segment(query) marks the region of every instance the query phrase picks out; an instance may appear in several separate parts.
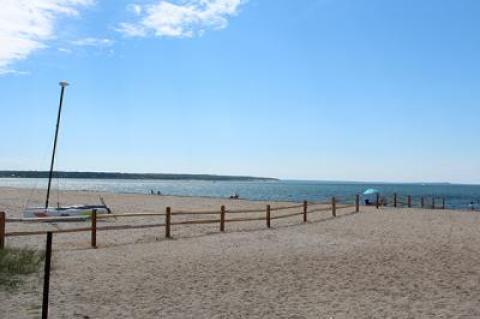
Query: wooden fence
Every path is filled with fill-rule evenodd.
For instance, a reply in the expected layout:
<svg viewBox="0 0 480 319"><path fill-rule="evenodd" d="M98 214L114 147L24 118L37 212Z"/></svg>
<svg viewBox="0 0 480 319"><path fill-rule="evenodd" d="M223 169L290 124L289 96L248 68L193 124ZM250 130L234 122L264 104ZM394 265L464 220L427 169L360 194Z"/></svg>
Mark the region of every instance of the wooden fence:
<svg viewBox="0 0 480 319"><path fill-rule="evenodd" d="M354 204L347 204L341 205L335 197L332 198L330 203L316 203L304 201L303 203L279 207L273 207L270 205L266 205L265 209L249 209L227 210L223 204L219 210L203 211L173 211L170 206L166 208L164 213L134 213L112 214L97 214L95 209L89 217L90 224L88 227L48 230L22 231L6 232L6 223L33 223L81 221L86 221L83 217L74 216L70 217L40 218L6 218L5 212L0 212L0 249L5 247L6 238L12 237L44 235L51 231L52 234L86 232L90 232L91 236L91 247L97 248L97 231L104 231L153 228L164 227L166 238L171 238L171 227L181 225L219 224L219 232L224 232L226 224L238 222L259 221L264 221L267 228L271 228L272 221L297 216L301 216L304 223L306 223L310 214L322 212L331 212L332 216L335 217L338 209L355 208L355 212L359 212L360 208L360 196L356 194ZM98 226L96 221L110 219L134 218L136 217L143 217L162 218L162 222L142 225L114 225ZM209 216L209 219L175 221L174 216ZM282 211L298 209L296 212L281 213ZM258 216L246 217L250 214L263 214L263 216Z"/></svg>
<svg viewBox="0 0 480 319"><path fill-rule="evenodd" d="M437 197L433 196L431 197L427 197L423 196L415 198L410 195L405 196L401 197L396 193L394 193L390 202L388 198L384 198L383 203L380 199L381 206L392 206L396 208L403 207L412 208L414 207L419 208L442 209L446 209L446 201L444 197Z"/></svg>
<svg viewBox="0 0 480 319"><path fill-rule="evenodd" d="M86 221L83 217L74 216L70 217L42 218L23 218L19 219L7 218L5 212L0 212L0 249L5 248L6 238L11 237L44 235L49 232L53 234L85 232L90 232L92 248L97 248L97 231L104 231L155 228L164 227L166 238L171 238L171 226L185 225L218 224L220 232L224 232L226 224L235 222L264 221L267 228L271 228L272 221L297 216L302 216L302 221L306 223L310 214L331 211L332 217L336 217L338 209L355 208L355 212L360 212L360 195L356 195L352 205L339 205L337 198L333 197L329 203L317 203L304 201L300 204L278 207L266 205L265 209L249 209L227 210L223 204L219 210L203 211L174 211L167 206L164 213L145 213L97 214L95 209L89 217L90 225L85 227L50 230L22 231L6 232L6 223L33 223L81 221ZM143 217L162 218L162 222L142 225L115 225L97 226L97 220L130 218ZM370 203L378 209L383 206L396 207L414 207L414 202L412 196L400 197L395 192L391 201L377 193L375 203ZM421 197L416 202L419 208L438 208L445 209L445 198L432 197L428 204L425 197ZM175 221L174 216L213 216L208 219ZM244 217L231 217L240 214L265 214L262 216ZM277 212L299 208L299 212L279 214Z"/></svg>

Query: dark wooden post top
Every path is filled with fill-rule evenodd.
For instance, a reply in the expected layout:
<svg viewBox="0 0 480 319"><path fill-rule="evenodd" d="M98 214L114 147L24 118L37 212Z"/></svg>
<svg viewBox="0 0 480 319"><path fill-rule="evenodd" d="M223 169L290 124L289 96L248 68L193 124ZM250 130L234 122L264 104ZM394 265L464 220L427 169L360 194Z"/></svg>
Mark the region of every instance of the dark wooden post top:
<svg viewBox="0 0 480 319"><path fill-rule="evenodd" d="M358 194L356 194L355 202L356 210L357 214L358 213L360 209L359 205L360 207L360 195Z"/></svg>
<svg viewBox="0 0 480 319"><path fill-rule="evenodd" d="M304 201L303 204L303 222L307 222L307 217L308 205L307 201Z"/></svg>
<svg viewBox="0 0 480 319"><path fill-rule="evenodd" d="M223 232L225 231L225 206L223 205L221 206L220 219L220 231Z"/></svg>
<svg viewBox="0 0 480 319"><path fill-rule="evenodd" d="M332 197L332 216L335 217L336 217L336 198L334 197Z"/></svg>
<svg viewBox="0 0 480 319"><path fill-rule="evenodd" d="M166 207L165 224L165 237L167 238L171 238L170 230L171 216L171 209L170 207Z"/></svg>
<svg viewBox="0 0 480 319"><path fill-rule="evenodd" d="M266 224L267 228L271 228L271 209L270 205L267 205L266 208Z"/></svg>

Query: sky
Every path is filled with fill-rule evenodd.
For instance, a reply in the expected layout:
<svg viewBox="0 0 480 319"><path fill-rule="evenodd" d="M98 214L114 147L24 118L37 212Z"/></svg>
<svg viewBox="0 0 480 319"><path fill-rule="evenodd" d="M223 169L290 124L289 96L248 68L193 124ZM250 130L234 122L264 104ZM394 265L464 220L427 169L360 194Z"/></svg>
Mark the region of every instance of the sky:
<svg viewBox="0 0 480 319"><path fill-rule="evenodd" d="M61 80L68 80L71 85L66 88L56 166L57 170L175 173L200 173L263 176L291 179L364 181L480 183L480 89L480 18L480 2L476 0L321 0L284 1L274 0L144 0L0 0L0 170L47 170L52 146Z"/></svg>

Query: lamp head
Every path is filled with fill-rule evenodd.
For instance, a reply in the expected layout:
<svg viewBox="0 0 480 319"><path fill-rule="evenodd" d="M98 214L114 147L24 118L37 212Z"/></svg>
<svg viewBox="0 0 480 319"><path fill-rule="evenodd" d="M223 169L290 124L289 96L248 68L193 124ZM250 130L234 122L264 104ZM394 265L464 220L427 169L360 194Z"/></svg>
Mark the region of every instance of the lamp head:
<svg viewBox="0 0 480 319"><path fill-rule="evenodd" d="M70 84L66 81L62 81L58 83L60 84L59 85L62 87L66 87Z"/></svg>

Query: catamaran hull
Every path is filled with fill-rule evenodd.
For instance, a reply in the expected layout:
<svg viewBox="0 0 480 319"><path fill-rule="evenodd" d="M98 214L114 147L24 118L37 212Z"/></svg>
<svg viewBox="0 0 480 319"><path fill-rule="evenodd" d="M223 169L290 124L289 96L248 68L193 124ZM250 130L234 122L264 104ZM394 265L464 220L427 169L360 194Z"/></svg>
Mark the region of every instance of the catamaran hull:
<svg viewBox="0 0 480 319"><path fill-rule="evenodd" d="M29 208L25 209L23 214L25 218L36 218L59 217L67 217L71 216L90 217L94 209L97 211L97 214L106 214L110 213L110 209L105 206L76 206L74 207L48 208Z"/></svg>

